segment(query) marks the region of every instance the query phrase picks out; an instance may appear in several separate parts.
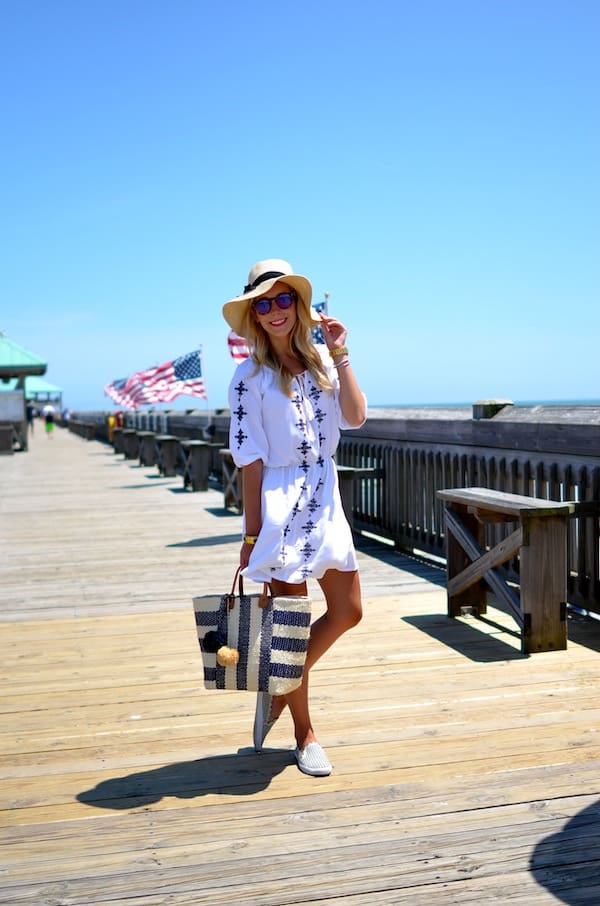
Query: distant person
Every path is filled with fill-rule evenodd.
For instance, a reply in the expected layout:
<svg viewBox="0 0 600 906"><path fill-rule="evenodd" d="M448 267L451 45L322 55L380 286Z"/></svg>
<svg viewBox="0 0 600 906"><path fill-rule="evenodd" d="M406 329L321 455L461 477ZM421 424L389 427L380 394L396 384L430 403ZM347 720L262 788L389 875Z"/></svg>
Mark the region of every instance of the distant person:
<svg viewBox="0 0 600 906"><path fill-rule="evenodd" d="M245 577L260 583L269 582L274 595L307 595L307 577L318 581L326 598L327 611L313 623L301 687L284 696L271 697L268 693L258 692L254 729L254 746L259 751L270 728L286 706L291 710L297 744L294 754L300 771L313 776L327 776L333 768L316 738L309 711L308 682L309 670L343 633L357 624L362 617L361 590L351 530L342 507L334 459L342 428L360 427L366 419L366 402L352 370L346 342L347 328L335 318L317 315L311 308L312 286L306 277L294 274L288 262L272 258L253 265L244 292L223 306L224 317L235 333L248 341L251 355L236 368L228 393L231 412L230 448L234 461L243 474L244 533L239 562ZM326 345L315 346L311 331L319 322Z"/></svg>
<svg viewBox="0 0 600 906"><path fill-rule="evenodd" d="M33 434L34 430L34 424L37 413L36 409L32 401L28 399L26 406L26 417L28 428L29 433Z"/></svg>
<svg viewBox="0 0 600 906"><path fill-rule="evenodd" d="M51 404L48 404L42 408L42 416L44 417L46 434L48 439L52 439L53 435L54 426L56 410Z"/></svg>

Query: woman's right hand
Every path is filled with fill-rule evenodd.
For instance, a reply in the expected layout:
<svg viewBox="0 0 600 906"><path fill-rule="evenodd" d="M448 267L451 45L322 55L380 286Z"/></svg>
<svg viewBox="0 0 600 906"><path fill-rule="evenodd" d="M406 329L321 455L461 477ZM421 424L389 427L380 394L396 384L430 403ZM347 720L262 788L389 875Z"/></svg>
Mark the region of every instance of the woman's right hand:
<svg viewBox="0 0 600 906"><path fill-rule="evenodd" d="M240 552L240 564L241 570L248 566L253 546L245 542L243 542Z"/></svg>

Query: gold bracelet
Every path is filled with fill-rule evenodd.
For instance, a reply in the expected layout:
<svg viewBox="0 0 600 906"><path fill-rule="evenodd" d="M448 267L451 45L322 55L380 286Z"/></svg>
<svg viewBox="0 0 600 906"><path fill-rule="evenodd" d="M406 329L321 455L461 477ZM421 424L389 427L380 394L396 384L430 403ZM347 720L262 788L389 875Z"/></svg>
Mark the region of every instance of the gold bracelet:
<svg viewBox="0 0 600 906"><path fill-rule="evenodd" d="M338 348L333 348L329 349L330 355L334 359L339 356L348 355L349 351L346 345Z"/></svg>
<svg viewBox="0 0 600 906"><path fill-rule="evenodd" d="M243 537L244 544L253 545L257 542L258 536L245 534Z"/></svg>

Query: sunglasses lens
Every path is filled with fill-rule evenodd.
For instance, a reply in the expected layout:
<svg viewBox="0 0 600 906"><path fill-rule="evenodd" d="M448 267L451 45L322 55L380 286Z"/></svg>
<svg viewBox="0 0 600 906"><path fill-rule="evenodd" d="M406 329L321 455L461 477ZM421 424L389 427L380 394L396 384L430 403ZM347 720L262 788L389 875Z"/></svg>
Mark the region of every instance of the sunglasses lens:
<svg viewBox="0 0 600 906"><path fill-rule="evenodd" d="M271 300L264 298L256 300L252 303L254 309L257 313L261 315L265 315L269 313L271 309L272 305Z"/></svg>
<svg viewBox="0 0 600 906"><path fill-rule="evenodd" d="M284 292L279 294L275 297L275 301L278 307L284 310L290 308L294 300L294 298L292 294L288 292Z"/></svg>

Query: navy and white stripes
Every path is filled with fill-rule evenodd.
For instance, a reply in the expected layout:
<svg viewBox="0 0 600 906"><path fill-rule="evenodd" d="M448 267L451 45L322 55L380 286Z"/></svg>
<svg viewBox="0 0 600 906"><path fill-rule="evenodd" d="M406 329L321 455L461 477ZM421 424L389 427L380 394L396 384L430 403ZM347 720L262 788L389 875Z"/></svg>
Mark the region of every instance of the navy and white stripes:
<svg viewBox="0 0 600 906"><path fill-rule="evenodd" d="M195 596L194 605L197 633L203 659L205 688L257 691L265 691L276 695L285 694L298 687L301 683L310 631L311 613L311 599L303 596L291 596L269 597L267 607L259 607L260 595L244 595L235 597L233 609L229 609L230 595L217 596ZM223 667L217 664L216 653L207 651L202 643L205 635L210 630L217 631L229 647L238 649L239 659L237 666Z"/></svg>

